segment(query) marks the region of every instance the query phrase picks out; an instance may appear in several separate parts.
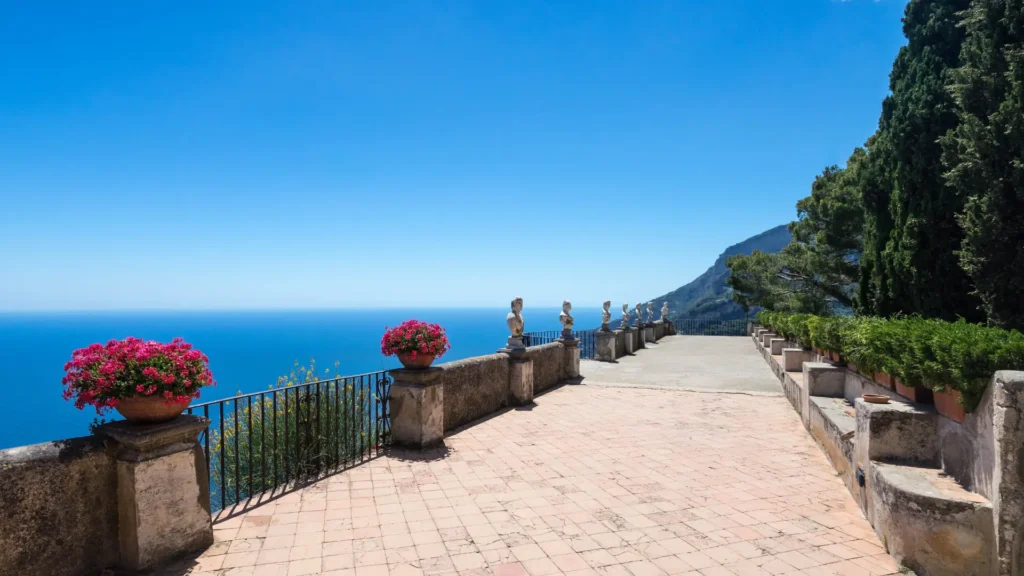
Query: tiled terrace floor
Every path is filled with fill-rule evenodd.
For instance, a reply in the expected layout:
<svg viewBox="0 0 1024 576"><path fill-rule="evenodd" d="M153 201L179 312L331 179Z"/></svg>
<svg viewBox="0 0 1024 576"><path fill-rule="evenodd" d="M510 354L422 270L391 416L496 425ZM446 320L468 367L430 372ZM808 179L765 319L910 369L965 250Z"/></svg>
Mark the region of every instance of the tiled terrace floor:
<svg viewBox="0 0 1024 576"><path fill-rule="evenodd" d="M884 550L843 484L803 428L785 398L578 385L561 387L538 398L531 410L510 410L446 438L447 450L414 461L392 454L214 524L217 543L193 565L191 574L286 576L325 574L348 576L401 576L445 574L657 576L683 574L688 576L773 575L876 575L896 573L899 568Z"/></svg>

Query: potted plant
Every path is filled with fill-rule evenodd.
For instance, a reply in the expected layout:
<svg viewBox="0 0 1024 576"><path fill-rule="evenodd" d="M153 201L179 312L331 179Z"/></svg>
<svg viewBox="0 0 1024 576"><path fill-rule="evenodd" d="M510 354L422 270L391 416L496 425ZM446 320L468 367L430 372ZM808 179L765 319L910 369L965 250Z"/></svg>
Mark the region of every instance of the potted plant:
<svg viewBox="0 0 1024 576"><path fill-rule="evenodd" d="M120 341L111 339L106 345L96 344L74 351L71 359L64 367L64 399L73 401L76 408L82 409L91 404L99 414L113 407L130 422L153 423L171 420L181 414L194 398L198 398L202 387L215 385L207 356L179 338L175 338L171 343L162 343L130 337Z"/></svg>
<svg viewBox="0 0 1024 576"><path fill-rule="evenodd" d="M386 356L396 356L406 369L427 369L435 359L444 355L450 348L449 342L444 329L437 324L432 324L414 320L409 320L397 327L387 329L381 341L381 352Z"/></svg>
<svg viewBox="0 0 1024 576"><path fill-rule="evenodd" d="M942 388L933 389L933 401L936 409L940 414L960 423L964 422L966 413L962 398L962 394L948 386Z"/></svg>

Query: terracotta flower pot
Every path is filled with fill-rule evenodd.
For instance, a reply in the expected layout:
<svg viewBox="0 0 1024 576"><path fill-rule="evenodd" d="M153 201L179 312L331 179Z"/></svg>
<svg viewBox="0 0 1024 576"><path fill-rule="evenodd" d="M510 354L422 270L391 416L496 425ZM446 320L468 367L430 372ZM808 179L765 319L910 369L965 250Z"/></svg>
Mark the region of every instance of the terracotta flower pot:
<svg viewBox="0 0 1024 576"><path fill-rule="evenodd" d="M873 380L878 384L882 386L891 390L894 386L892 379L890 375L884 372L875 372L873 375Z"/></svg>
<svg viewBox="0 0 1024 576"><path fill-rule="evenodd" d="M933 404L933 394L931 390L927 388L919 386L910 387L903 384L898 378L894 378L895 389L899 395L911 401L926 404Z"/></svg>
<svg viewBox="0 0 1024 576"><path fill-rule="evenodd" d="M961 396L959 392L947 387L943 392L935 391L933 393L934 403L937 411L942 415L961 423L963 423L965 418L965 409L958 401Z"/></svg>
<svg viewBox="0 0 1024 576"><path fill-rule="evenodd" d="M163 398L158 396L141 396L119 400L116 409L128 422L151 424L169 421L179 416L191 404L191 397L184 403L168 402Z"/></svg>
<svg viewBox="0 0 1024 576"><path fill-rule="evenodd" d="M435 355L417 354L414 358L411 354L405 353L401 353L397 355L402 365L407 369L425 369L429 367L435 359Z"/></svg>

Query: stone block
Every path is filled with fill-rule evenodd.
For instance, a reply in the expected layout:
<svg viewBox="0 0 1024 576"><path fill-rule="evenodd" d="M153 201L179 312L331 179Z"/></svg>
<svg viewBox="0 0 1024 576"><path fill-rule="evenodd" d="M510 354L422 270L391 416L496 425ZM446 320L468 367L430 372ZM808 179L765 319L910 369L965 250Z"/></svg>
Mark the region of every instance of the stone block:
<svg viewBox="0 0 1024 576"><path fill-rule="evenodd" d="M116 455L120 565L128 570L137 571L153 569L184 555L204 549L213 543L208 474L202 449L197 441L199 433L209 427L208 419L193 416L181 416L169 422L150 425L138 425L120 421L100 426L96 435L103 436Z"/></svg>
<svg viewBox="0 0 1024 576"><path fill-rule="evenodd" d="M615 332L602 332L600 331L596 333L596 348L595 352L597 361L612 362L616 360L616 336Z"/></svg>
<svg viewBox="0 0 1024 576"><path fill-rule="evenodd" d="M444 371L439 368L429 368L424 370L396 370L390 371L393 381L390 390L390 408L392 441L397 445L423 449L438 444L443 440L444 426L444 392L443 381L440 377Z"/></svg>
<svg viewBox="0 0 1024 576"><path fill-rule="evenodd" d="M657 340L655 333L654 325L649 325L644 328L644 337L646 342L656 342Z"/></svg>
<svg viewBox="0 0 1024 576"><path fill-rule="evenodd" d="M1024 574L1024 371L996 371L989 392L992 396L996 467L992 474L996 479L991 499L994 505L997 554L1000 574Z"/></svg>
<svg viewBox="0 0 1024 576"><path fill-rule="evenodd" d="M783 349L788 342L783 338L772 338L769 342L770 355L781 355Z"/></svg>
<svg viewBox="0 0 1024 576"><path fill-rule="evenodd" d="M779 335L769 331L763 334L761 338L761 344L763 348L770 348L770 342L772 338L778 338Z"/></svg>
<svg viewBox="0 0 1024 576"><path fill-rule="evenodd" d="M622 332L624 336L625 348L625 355L630 355L634 354L635 350L635 336L633 328L624 328Z"/></svg>
<svg viewBox="0 0 1024 576"><path fill-rule="evenodd" d="M520 406L529 404L533 401L534 395L534 386L533 361L528 359L517 360L513 358L510 362L509 381L509 385L511 404Z"/></svg>
<svg viewBox="0 0 1024 576"><path fill-rule="evenodd" d="M805 427L809 427L810 403L810 396L822 396L839 398L843 397L845 382L844 370L827 363L805 362L803 366L803 382L800 412Z"/></svg>
<svg viewBox="0 0 1024 576"><path fill-rule="evenodd" d="M789 372L802 372L802 367L803 363L813 361L814 357L813 351L808 350L804 350L800 348L784 348L780 351L783 358L783 363L784 371Z"/></svg>
<svg viewBox="0 0 1024 576"><path fill-rule="evenodd" d="M638 328L634 329L633 333L634 343L634 351L645 348L644 337L644 330L642 326Z"/></svg>
<svg viewBox="0 0 1024 576"><path fill-rule="evenodd" d="M865 471L870 488L868 515L890 554L901 564L920 574L935 576L991 576L1016 574L1009 571L997 571L994 566L993 507L985 498L965 490L938 468L918 467L892 463L871 462L869 470Z"/></svg>

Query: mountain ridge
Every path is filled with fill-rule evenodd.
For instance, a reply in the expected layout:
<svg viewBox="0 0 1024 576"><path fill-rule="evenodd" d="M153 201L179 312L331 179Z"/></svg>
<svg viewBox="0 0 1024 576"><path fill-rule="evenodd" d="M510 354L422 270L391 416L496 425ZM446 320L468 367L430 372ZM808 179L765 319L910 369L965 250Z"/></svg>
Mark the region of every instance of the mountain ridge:
<svg viewBox="0 0 1024 576"><path fill-rule="evenodd" d="M729 270L725 264L728 257L738 254L750 254L755 250L772 253L779 251L792 240L787 223L772 228L726 248L718 257L712 266L692 281L654 300L656 308L660 308L662 302L667 301L670 309L670 317L724 320L744 318L745 314L740 306L732 300L732 292L726 282L729 276Z"/></svg>

